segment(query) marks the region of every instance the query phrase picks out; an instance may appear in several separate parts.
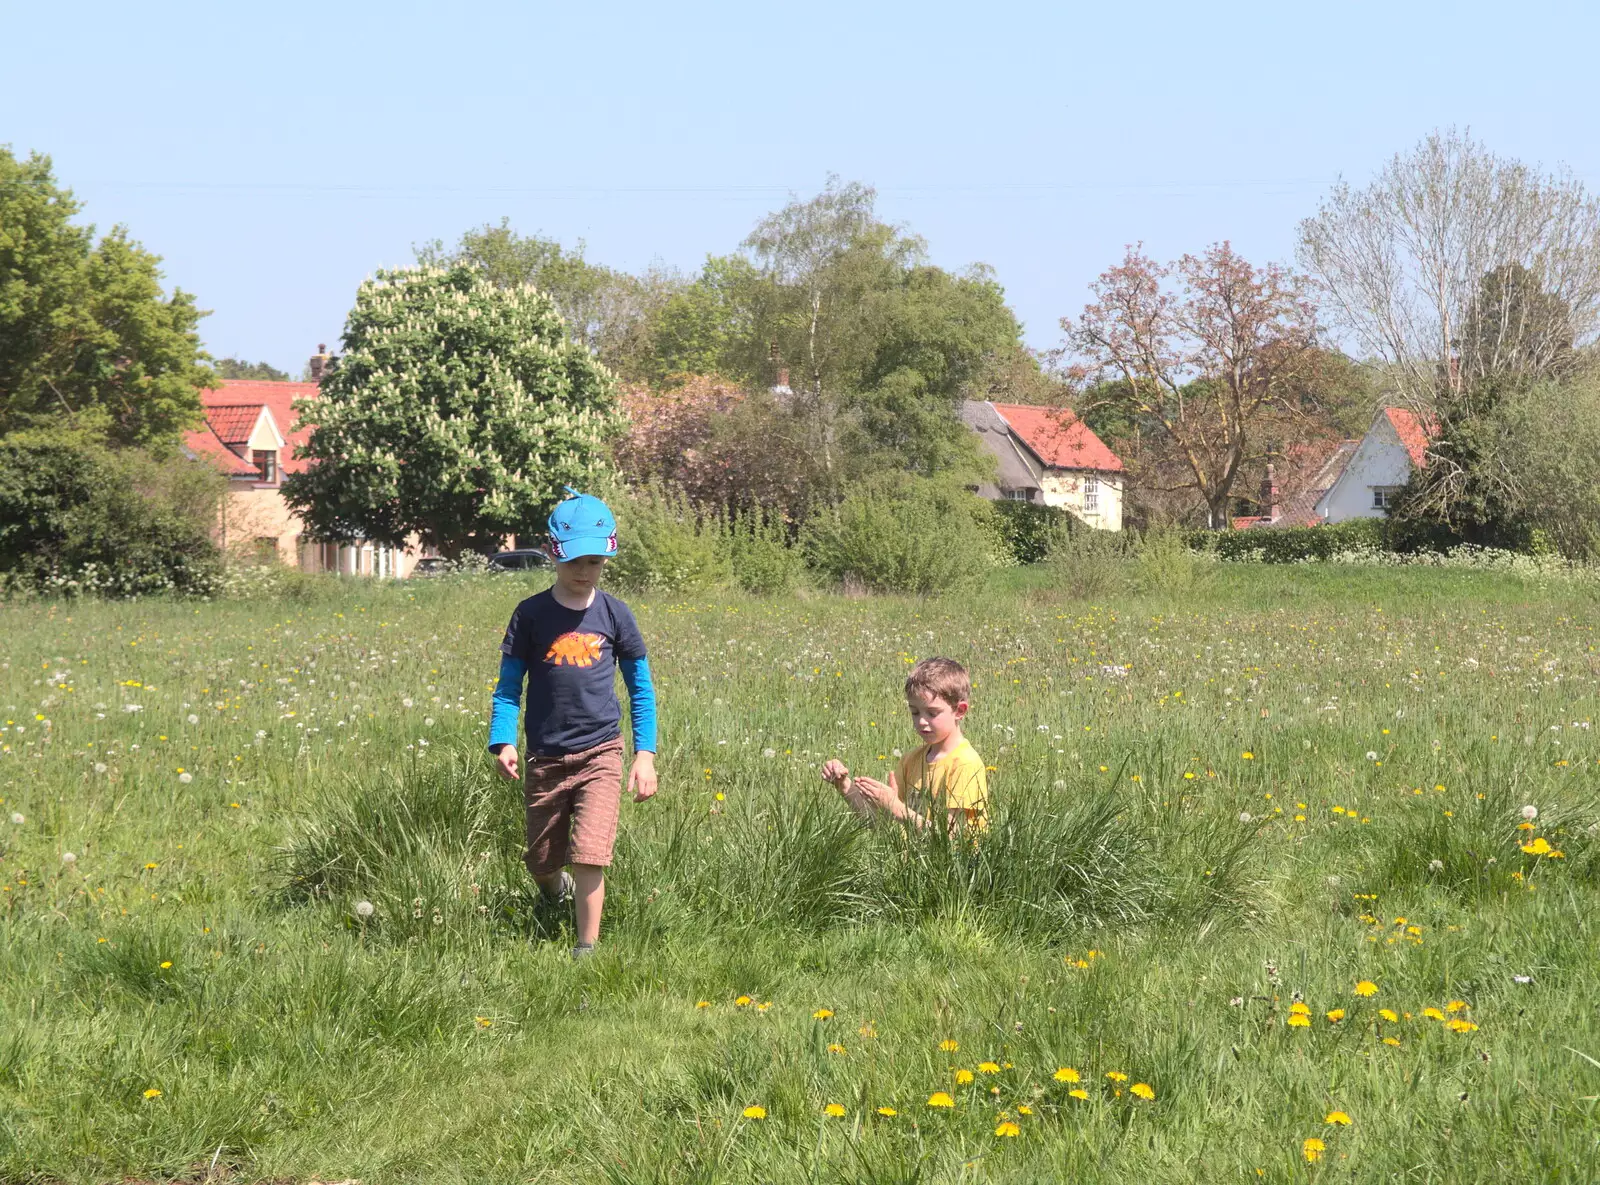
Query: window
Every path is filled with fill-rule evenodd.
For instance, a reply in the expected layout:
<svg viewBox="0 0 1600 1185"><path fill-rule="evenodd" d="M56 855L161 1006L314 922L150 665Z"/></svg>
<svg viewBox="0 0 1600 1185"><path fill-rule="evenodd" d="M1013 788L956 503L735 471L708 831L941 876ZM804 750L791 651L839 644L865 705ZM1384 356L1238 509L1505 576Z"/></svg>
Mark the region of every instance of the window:
<svg viewBox="0 0 1600 1185"><path fill-rule="evenodd" d="M258 472L260 481L264 483L274 483L278 480L277 461L277 453L273 450L253 450L252 461Z"/></svg>
<svg viewBox="0 0 1600 1185"><path fill-rule="evenodd" d="M1030 491L1025 489L1013 488L1009 488L1004 491L1006 499L1026 502L1031 500Z"/></svg>
<svg viewBox="0 0 1600 1185"><path fill-rule="evenodd" d="M1387 512L1394 505L1396 490L1388 487L1373 487L1373 508Z"/></svg>
<svg viewBox="0 0 1600 1185"><path fill-rule="evenodd" d="M1098 504L1099 484L1097 475L1090 474L1084 478L1082 485L1083 509L1086 513L1098 513Z"/></svg>

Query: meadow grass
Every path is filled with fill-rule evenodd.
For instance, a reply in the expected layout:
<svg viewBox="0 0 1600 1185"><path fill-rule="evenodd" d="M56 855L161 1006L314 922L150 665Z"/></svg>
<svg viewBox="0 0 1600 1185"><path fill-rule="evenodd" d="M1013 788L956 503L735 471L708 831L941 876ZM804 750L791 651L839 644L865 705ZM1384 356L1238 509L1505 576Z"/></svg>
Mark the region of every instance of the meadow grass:
<svg viewBox="0 0 1600 1185"><path fill-rule="evenodd" d="M1600 1171L1600 1017L1597 1013L1600 787L1593 593L1496 572L1226 566L1146 578L1099 602L1065 600L1039 571L1007 573L970 600L636 598L662 697L661 796L625 810L600 952L572 964L570 918L543 909L520 864L520 791L492 777L482 744L498 642L521 578L310 585L296 602L13 604L0 619L0 1180L96 1182L143 1178L385 1182L1475 1181L1592 1181ZM969 737L993 769L994 823L976 844L857 828L815 771L828 756L877 772L911 744L899 687L910 662L935 652L963 658L976 678Z"/></svg>

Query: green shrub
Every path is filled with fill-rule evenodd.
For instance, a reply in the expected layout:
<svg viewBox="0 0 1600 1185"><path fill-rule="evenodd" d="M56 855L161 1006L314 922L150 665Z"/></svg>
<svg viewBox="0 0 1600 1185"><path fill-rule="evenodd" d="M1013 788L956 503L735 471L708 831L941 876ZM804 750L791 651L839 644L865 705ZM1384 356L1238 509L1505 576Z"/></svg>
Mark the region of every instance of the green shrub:
<svg viewBox="0 0 1600 1185"><path fill-rule="evenodd" d="M102 441L82 433L33 431L12 434L0 441L0 576L9 590L130 597L161 592L201 595L212 593L220 575L220 555L211 537L226 481L206 466L178 459L160 459L137 449L112 450Z"/></svg>
<svg viewBox="0 0 1600 1185"><path fill-rule="evenodd" d="M744 591L760 595L778 595L794 591L805 574L804 556L790 541L786 525L779 516L758 512L736 518L727 524L724 535L726 550L734 581Z"/></svg>
<svg viewBox="0 0 1600 1185"><path fill-rule="evenodd" d="M1151 529L1138 538L1134 551L1136 561L1133 578L1138 591L1171 594L1192 591L1201 584L1216 561L1213 553L1193 550L1188 546L1183 533L1178 531Z"/></svg>
<svg viewBox="0 0 1600 1185"><path fill-rule="evenodd" d="M1120 590L1127 582L1127 561L1131 537L1125 533L1086 529L1073 529L1062 526L1053 533L1046 558L1052 585L1060 592L1075 599L1093 599Z"/></svg>
<svg viewBox="0 0 1600 1185"><path fill-rule="evenodd" d="M1025 565L1044 561L1048 556L1057 533L1073 528L1079 522L1070 512L1061 508L1028 502L1001 500L990 503L993 516L1015 561Z"/></svg>
<svg viewBox="0 0 1600 1185"><path fill-rule="evenodd" d="M654 486L626 493L617 503L619 551L608 567L608 581L625 590L676 593L704 589L725 583L730 576L721 520L697 513L682 494L663 487Z"/></svg>
<svg viewBox="0 0 1600 1185"><path fill-rule="evenodd" d="M982 501L965 489L931 479L897 474L864 484L837 506L816 513L803 533L803 546L809 565L827 580L881 592L928 594L974 587L995 564L996 539L977 521L984 512Z"/></svg>
<svg viewBox="0 0 1600 1185"><path fill-rule="evenodd" d="M1251 560L1268 563L1293 563L1329 559L1343 552L1386 549L1389 545L1387 520L1381 518L1359 518L1336 524L1326 524L1310 527L1277 528L1265 527L1234 531L1190 531L1183 537L1191 550L1208 552L1224 560Z"/></svg>

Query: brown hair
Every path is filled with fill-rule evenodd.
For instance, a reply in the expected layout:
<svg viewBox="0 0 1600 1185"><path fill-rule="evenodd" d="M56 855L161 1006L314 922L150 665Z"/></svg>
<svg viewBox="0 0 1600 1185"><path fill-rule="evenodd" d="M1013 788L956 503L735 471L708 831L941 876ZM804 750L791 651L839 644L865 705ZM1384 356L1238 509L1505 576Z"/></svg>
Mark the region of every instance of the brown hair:
<svg viewBox="0 0 1600 1185"><path fill-rule="evenodd" d="M971 686L969 674L965 667L953 659L942 657L930 657L917 662L908 674L905 684L905 693L909 696L914 690L938 697L953 707L962 702L970 702Z"/></svg>

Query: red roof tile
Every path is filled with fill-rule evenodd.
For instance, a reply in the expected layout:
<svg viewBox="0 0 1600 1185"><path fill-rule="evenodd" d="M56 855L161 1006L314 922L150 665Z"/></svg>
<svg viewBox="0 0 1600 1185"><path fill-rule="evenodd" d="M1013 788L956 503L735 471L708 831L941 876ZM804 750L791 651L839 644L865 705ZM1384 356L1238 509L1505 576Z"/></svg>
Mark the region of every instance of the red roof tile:
<svg viewBox="0 0 1600 1185"><path fill-rule="evenodd" d="M224 380L218 390L202 392L202 399L209 419L210 408L245 404L264 405L269 408L280 432L286 438L287 446L280 454L280 469L287 473L301 472L309 465L308 461L294 459L295 450L306 443L310 434L308 430L296 430L297 415L291 406L297 399L317 397L318 389L317 383L259 381L253 380Z"/></svg>
<svg viewBox="0 0 1600 1185"><path fill-rule="evenodd" d="M1058 468L1121 472L1124 464L1071 409L994 403L994 407L1017 435L1045 464Z"/></svg>
<svg viewBox="0 0 1600 1185"><path fill-rule="evenodd" d="M262 404L230 404L222 405L207 403L204 411L206 422L222 441L231 446L246 443L261 415Z"/></svg>
<svg viewBox="0 0 1600 1185"><path fill-rule="evenodd" d="M185 434L185 447L193 456L209 461L221 472L230 477L258 477L258 470L229 449L209 425Z"/></svg>
<svg viewBox="0 0 1600 1185"><path fill-rule="evenodd" d="M1413 411L1396 407L1387 407L1384 412L1406 450L1414 467L1421 468L1425 466L1429 433L1426 427Z"/></svg>

